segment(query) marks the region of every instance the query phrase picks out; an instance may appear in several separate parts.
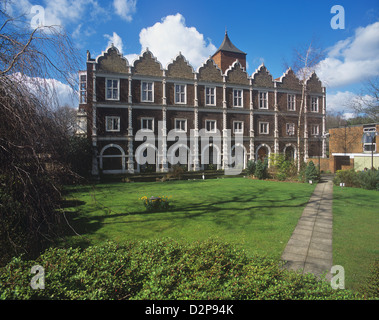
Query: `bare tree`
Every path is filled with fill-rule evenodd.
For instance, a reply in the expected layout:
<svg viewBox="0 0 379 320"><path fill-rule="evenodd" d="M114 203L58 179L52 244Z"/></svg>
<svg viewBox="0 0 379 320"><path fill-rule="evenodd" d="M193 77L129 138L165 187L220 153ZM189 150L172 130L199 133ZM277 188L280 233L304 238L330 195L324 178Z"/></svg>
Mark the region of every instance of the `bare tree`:
<svg viewBox="0 0 379 320"><path fill-rule="evenodd" d="M365 85L363 92L351 101L348 106L353 110L354 110L357 115L362 115L370 119L370 121L375 123L379 122L379 76L368 80Z"/></svg>
<svg viewBox="0 0 379 320"><path fill-rule="evenodd" d="M313 45L313 41L310 44L302 48L294 50L294 62L292 68L299 78L302 90L301 91L301 100L300 107L298 115L297 138L297 150L298 148L297 165L298 171L300 171L303 155L301 151L301 129L303 125L303 119L305 107L305 100L307 93L307 81L310 76L315 70L315 68L319 62L323 59L324 55L323 50Z"/></svg>
<svg viewBox="0 0 379 320"><path fill-rule="evenodd" d="M76 81L72 76L79 68L78 55L63 29L57 26L30 28L30 23L23 17L11 17L6 10L7 1L0 3L0 205L0 263L4 263L11 255L23 253L37 254L45 241L52 241L59 228L60 215L57 211L61 199L60 186L62 170L67 174L69 170L62 161L61 146L67 143L67 132L54 114L58 102L52 79L61 81L76 89Z"/></svg>

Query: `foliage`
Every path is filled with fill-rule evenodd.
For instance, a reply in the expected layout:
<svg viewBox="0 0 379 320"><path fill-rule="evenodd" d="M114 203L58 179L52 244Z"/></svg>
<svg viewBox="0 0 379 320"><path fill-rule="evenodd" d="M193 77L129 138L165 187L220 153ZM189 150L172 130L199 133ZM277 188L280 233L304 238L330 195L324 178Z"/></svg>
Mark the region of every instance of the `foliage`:
<svg viewBox="0 0 379 320"><path fill-rule="evenodd" d="M169 209L170 205L170 197L165 196L146 198L148 197L144 196L139 199L139 200L143 201L143 203L147 211L151 212L154 211L166 211Z"/></svg>
<svg viewBox="0 0 379 320"><path fill-rule="evenodd" d="M369 275L365 280L361 287L360 292L361 292L366 296L369 298L375 299L379 299L379 260L375 260L371 265L370 268Z"/></svg>
<svg viewBox="0 0 379 320"><path fill-rule="evenodd" d="M250 160L247 163L247 171L250 175L254 175L256 167L256 163L254 161Z"/></svg>
<svg viewBox="0 0 379 320"><path fill-rule="evenodd" d="M57 299L61 300L102 299L112 300L119 299L180 300L178 299L226 300L233 299L242 300L265 299L269 300L288 299L317 299L321 300L336 299L361 299L359 295L347 290L333 290L328 282L318 280L310 274L306 276L286 270L275 260L260 256L250 257L242 250L231 245L212 240L187 244L175 242L169 239L152 241L128 242L121 244L110 242L100 246L93 246L83 250L77 248L62 249L56 248L48 250L35 261L26 261L16 258L0 271L1 299ZM30 286L31 276L30 271L33 265L43 266L45 273L45 290L33 290Z"/></svg>
<svg viewBox="0 0 379 320"><path fill-rule="evenodd" d="M81 177L88 178L90 174L91 170L92 162L92 148L90 140L86 138L78 136L73 135L68 137L67 142L64 146L64 150L62 150L62 162L67 164L72 171Z"/></svg>
<svg viewBox="0 0 379 320"><path fill-rule="evenodd" d="M268 178L268 160L266 157L264 161L259 160L256 162L256 166L254 175L259 179L262 180Z"/></svg>
<svg viewBox="0 0 379 320"><path fill-rule="evenodd" d="M307 165L305 172L305 174L306 182L311 181L316 182L320 180L320 175L318 170L315 166L313 162L314 161L310 161Z"/></svg>
<svg viewBox="0 0 379 320"><path fill-rule="evenodd" d="M283 181L289 178L293 178L293 177L297 176L297 169L295 164L294 161L287 160L284 154L271 154L270 159L271 169L274 175L274 177L280 181Z"/></svg>
<svg viewBox="0 0 379 320"><path fill-rule="evenodd" d="M335 185L339 186L341 183L345 183L345 187L351 187L362 188L368 190L379 190L379 171L375 170L369 170L365 171L357 172L353 169L348 170L338 170L333 181Z"/></svg>

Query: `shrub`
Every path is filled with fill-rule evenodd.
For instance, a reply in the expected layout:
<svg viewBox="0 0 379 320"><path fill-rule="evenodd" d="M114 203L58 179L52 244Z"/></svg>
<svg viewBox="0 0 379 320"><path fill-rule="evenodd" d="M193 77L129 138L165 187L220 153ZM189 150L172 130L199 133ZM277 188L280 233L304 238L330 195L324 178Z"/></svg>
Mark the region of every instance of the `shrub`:
<svg viewBox="0 0 379 320"><path fill-rule="evenodd" d="M379 190L379 171L375 170L366 170L368 171L358 172L357 175L358 184L359 184L361 188L369 190Z"/></svg>
<svg viewBox="0 0 379 320"><path fill-rule="evenodd" d="M369 275L365 280L360 291L366 296L369 298L375 299L379 299L379 260L375 260L371 265Z"/></svg>
<svg viewBox="0 0 379 320"><path fill-rule="evenodd" d="M314 164L313 161L310 161L307 166L305 172L305 176L306 182L311 181L315 182L319 181L320 177L319 173Z"/></svg>
<svg viewBox="0 0 379 320"><path fill-rule="evenodd" d="M254 161L250 160L247 163L247 171L250 175L254 175L256 167L256 163Z"/></svg>
<svg viewBox="0 0 379 320"><path fill-rule="evenodd" d="M339 186L341 183L345 183L345 187L353 187L366 189L371 190L379 190L379 171L375 170L369 170L361 172L357 172L352 169L348 170L338 170L333 181L335 185Z"/></svg>
<svg viewBox="0 0 379 320"><path fill-rule="evenodd" d="M266 158L263 162L260 160L259 159L256 163L256 167L254 175L259 179L262 180L267 178L268 176L267 167L268 169L268 159Z"/></svg>
<svg viewBox="0 0 379 320"><path fill-rule="evenodd" d="M53 248L48 250L35 261L27 261L17 258L0 270L0 298L5 299L54 299L65 300L88 299L120 299L179 300L183 299L196 300L211 300L296 299L358 299L362 297L348 290L333 290L328 282L317 280L313 275L304 275L283 269L276 260L260 256L251 256L231 245L212 240L187 244L174 242L168 239L149 241L129 241L120 245L112 241L100 246L93 246L83 250L70 248L66 249ZM45 290L32 290L30 286L31 277L30 270L33 265L43 266L45 273Z"/></svg>
<svg viewBox="0 0 379 320"><path fill-rule="evenodd" d="M342 183L345 183L345 187L360 187L360 185L358 181L357 173L353 170L355 169L351 169L349 170L338 170L333 181L335 185L339 186L341 182Z"/></svg>

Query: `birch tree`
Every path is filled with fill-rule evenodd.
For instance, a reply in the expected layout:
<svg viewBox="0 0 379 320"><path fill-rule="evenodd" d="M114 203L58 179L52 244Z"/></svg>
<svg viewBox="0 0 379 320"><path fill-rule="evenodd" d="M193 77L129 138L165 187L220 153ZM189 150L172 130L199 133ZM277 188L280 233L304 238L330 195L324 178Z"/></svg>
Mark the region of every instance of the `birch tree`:
<svg viewBox="0 0 379 320"><path fill-rule="evenodd" d="M302 147L301 130L304 125L304 114L306 106L307 86L307 81L312 73L314 72L317 65L324 57L324 53L323 50L313 45L313 41L310 44L302 48L296 49L294 51L294 60L292 68L300 81L301 87L301 99L300 106L298 114L297 127L297 147L298 151L297 160L297 168L299 173L302 163L304 159L304 149L301 153Z"/></svg>

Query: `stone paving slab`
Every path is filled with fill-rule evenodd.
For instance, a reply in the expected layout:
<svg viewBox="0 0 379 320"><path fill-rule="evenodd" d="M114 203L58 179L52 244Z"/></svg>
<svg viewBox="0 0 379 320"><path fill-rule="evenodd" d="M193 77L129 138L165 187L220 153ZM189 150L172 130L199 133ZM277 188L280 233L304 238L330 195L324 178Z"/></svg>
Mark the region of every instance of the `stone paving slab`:
<svg viewBox="0 0 379 320"><path fill-rule="evenodd" d="M333 185L331 179L326 179L326 181L321 181L316 187L308 203L303 212L293 233L284 250L281 258L285 263L285 268L303 273L313 273L318 277L326 273L326 279L331 280L330 271L333 263L332 246L332 231L333 227L332 204L332 197Z"/></svg>

